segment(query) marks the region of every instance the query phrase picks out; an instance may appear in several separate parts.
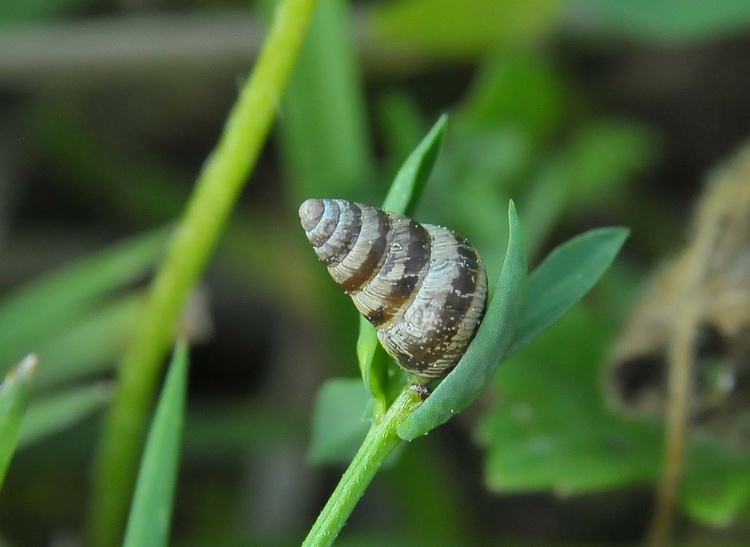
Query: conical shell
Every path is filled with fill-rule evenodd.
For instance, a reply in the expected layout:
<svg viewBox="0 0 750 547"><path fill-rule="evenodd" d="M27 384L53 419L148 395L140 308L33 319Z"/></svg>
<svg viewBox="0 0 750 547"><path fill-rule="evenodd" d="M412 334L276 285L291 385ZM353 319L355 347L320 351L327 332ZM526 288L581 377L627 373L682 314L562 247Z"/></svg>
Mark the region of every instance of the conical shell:
<svg viewBox="0 0 750 547"><path fill-rule="evenodd" d="M484 313L487 291L487 279L483 263L477 251L462 238L442 227L419 223L401 214L386 212L374 207L337 199L311 199L304 202L299 209L301 223L317 255L327 266L332 277L352 298L357 308L378 330L378 338L388 353L406 370L420 376L434 378L445 376L460 360L476 331Z"/></svg>

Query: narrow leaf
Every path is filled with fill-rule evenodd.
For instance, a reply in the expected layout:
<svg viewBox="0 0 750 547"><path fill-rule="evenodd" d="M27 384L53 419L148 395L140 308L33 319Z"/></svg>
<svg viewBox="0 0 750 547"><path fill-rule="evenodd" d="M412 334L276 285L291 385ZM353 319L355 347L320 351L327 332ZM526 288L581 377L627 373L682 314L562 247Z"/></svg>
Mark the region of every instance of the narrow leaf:
<svg viewBox="0 0 750 547"><path fill-rule="evenodd" d="M192 289L196 284L212 254L245 182L255 167L278 107L278 102L288 79L317 0L283 0L278 6L253 70L240 91L236 102L229 113L223 131L196 180L195 186L151 286L148 299L134 336L120 363L121 376L106 419L94 463L88 527L90 544L113 545L119 540L142 435L148 420L148 409L162 365L161 361L173 338L175 325Z"/></svg>
<svg viewBox="0 0 750 547"><path fill-rule="evenodd" d="M513 338L523 302L527 268L525 243L520 223L512 200L508 212L510 232L505 260L497 286L497 290L474 340L457 366L438 386L422 405L413 412L398 428L398 435L405 440L411 440L442 424L471 403L485 387L502 361Z"/></svg>
<svg viewBox="0 0 750 547"><path fill-rule="evenodd" d="M456 59L474 59L493 50L525 47L551 35L559 20L561 8L565 3L558 0L536 0L531 2L523 0L465 0L459 5L453 0L402 0L369 4L369 27L379 41L441 58Z"/></svg>
<svg viewBox="0 0 750 547"><path fill-rule="evenodd" d="M165 232L162 230L141 235L60 269L22 288L0 301L0 362L13 362L48 338L54 333L59 333L78 317L80 313L104 296L144 275L160 254L164 241Z"/></svg>
<svg viewBox="0 0 750 547"><path fill-rule="evenodd" d="M411 216L419 201L436 161L444 134L447 121L447 115L443 114L406 160L395 177L383 204L383 210L403 213Z"/></svg>
<svg viewBox="0 0 750 547"><path fill-rule="evenodd" d="M156 410L144 451L124 543L125 547L152 546L167 545L179 458L179 450L182 433L187 381L188 359L187 346L180 341L176 346L163 389Z"/></svg>
<svg viewBox="0 0 750 547"><path fill-rule="evenodd" d="M45 366L38 372L34 385L35 389L43 389L66 382L78 380L113 368L116 360L122 353L132 334L143 305L143 297L139 293L118 298L98 306L94 309L80 314L76 321L38 346L38 353Z"/></svg>
<svg viewBox="0 0 750 547"><path fill-rule="evenodd" d="M631 0L627 2L616 0L575 0L569 3L568 9L573 13L586 14L589 31L593 29L611 38L621 37L637 39L641 41L662 44L687 44L739 34L745 32L750 21L750 4L745 0L717 0L710 2L699 0Z"/></svg>
<svg viewBox="0 0 750 547"><path fill-rule="evenodd" d="M28 397L31 381L37 366L37 359L35 355L29 355L20 362L6 377L0 388L0 487L3 482L18 441L22 418Z"/></svg>
<svg viewBox="0 0 750 547"><path fill-rule="evenodd" d="M23 32L19 27L24 24L30 25L42 23L61 17L80 9L88 8L88 3L84 0L29 0L22 2L6 2L0 3L0 22L9 32L7 38L12 39L13 32Z"/></svg>
<svg viewBox="0 0 750 547"><path fill-rule="evenodd" d="M447 122L447 115L442 115L423 139L406 160L395 177L383 205L384 210L410 215L416 206L434 166ZM388 359L384 351L378 344L375 328L361 316L357 348L358 359L362 378L379 404L379 408L385 408L388 376Z"/></svg>
<svg viewBox="0 0 750 547"><path fill-rule="evenodd" d="M361 374L365 384L378 402L378 407L375 411L379 414L386 409L386 397L388 377L388 357L385 351L379 344L375 327L367 321L365 317L359 316L359 332L356 347Z"/></svg>
<svg viewBox="0 0 750 547"><path fill-rule="evenodd" d="M511 354L528 343L548 327L559 319L591 289L609 267L616 256L628 235L629 230L622 228L597 228L584 233L571 239L554 249L529 277L524 305L516 335L508 351Z"/></svg>
<svg viewBox="0 0 750 547"><path fill-rule="evenodd" d="M23 417L20 434L19 447L27 446L50 435L66 429L74 425L105 405L111 398L111 391L109 383L100 382L59 392L40 399L34 398Z"/></svg>

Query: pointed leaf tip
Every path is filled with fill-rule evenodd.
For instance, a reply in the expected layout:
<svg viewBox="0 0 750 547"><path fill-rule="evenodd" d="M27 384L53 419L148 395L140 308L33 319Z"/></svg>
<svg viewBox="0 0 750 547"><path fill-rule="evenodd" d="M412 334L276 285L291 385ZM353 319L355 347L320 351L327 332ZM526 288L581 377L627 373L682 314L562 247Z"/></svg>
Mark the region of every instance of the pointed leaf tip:
<svg viewBox="0 0 750 547"><path fill-rule="evenodd" d="M466 353L457 366L438 386L425 402L410 415L398 428L398 435L405 440L411 440L442 424L473 402L490 381L495 371L504 359L507 349L513 338L523 302L527 267L525 240L515 206L511 200L508 209L508 219L510 230L506 256L497 286L497 290L477 333Z"/></svg>

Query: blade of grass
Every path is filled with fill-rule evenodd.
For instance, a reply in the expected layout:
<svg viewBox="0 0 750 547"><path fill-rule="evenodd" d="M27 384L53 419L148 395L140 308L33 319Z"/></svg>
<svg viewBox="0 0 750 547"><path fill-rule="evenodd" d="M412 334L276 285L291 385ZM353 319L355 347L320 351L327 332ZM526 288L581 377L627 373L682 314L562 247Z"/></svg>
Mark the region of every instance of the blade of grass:
<svg viewBox="0 0 750 547"><path fill-rule="evenodd" d="M6 296L0 303L0 363L15 362L31 349L36 348L53 334L68 328L81 314L103 297L142 276L150 269L163 249L165 234L163 229L135 237L45 276Z"/></svg>
<svg viewBox="0 0 750 547"><path fill-rule="evenodd" d="M443 114L435 123L428 133L405 161L396 176L383 203L383 210L398 212L411 216L419 201L437 159L447 123L447 115Z"/></svg>
<svg viewBox="0 0 750 547"><path fill-rule="evenodd" d="M109 382L98 382L86 386L73 388L58 392L40 399L35 397L29 405L21 424L19 447L25 447L48 436L72 426L99 409L111 400L112 390Z"/></svg>
<svg viewBox="0 0 750 547"><path fill-rule="evenodd" d="M114 364L123 351L131 337L140 315L143 305L143 294L136 294L122 297L102 305L81 317L60 333L53 336L38 346L40 359L46 365L37 373L33 389L43 389L66 382L74 381L114 368Z"/></svg>
<svg viewBox="0 0 750 547"><path fill-rule="evenodd" d="M364 99L347 18L349 3L342 0L321 0L316 10L297 63L284 96L284 117L280 124L283 149L291 172L297 201L313 196L359 196L375 172L365 117Z"/></svg>
<svg viewBox="0 0 750 547"><path fill-rule="evenodd" d="M185 343L179 342L176 347L148 437L142 461L124 542L125 547L156 546L167 545L168 540L174 493L177 476L186 394L188 362L188 351Z"/></svg>
<svg viewBox="0 0 750 547"><path fill-rule="evenodd" d="M37 359L35 355L29 355L21 361L15 369L8 374L0 388L0 487L3 483L9 464L17 446L23 413L26 407L31 381L37 365Z"/></svg>
<svg viewBox="0 0 750 547"><path fill-rule="evenodd" d="M224 131L216 147L207 160L197 180L195 190L172 238L164 261L157 273L134 338L120 364L118 382L114 399L106 420L95 463L88 529L90 544L105 547L119 544L150 404L163 357L170 343L180 313L191 290L205 266L244 183L256 163L309 22L317 0L287 0L279 5L268 36L252 73L228 117Z"/></svg>

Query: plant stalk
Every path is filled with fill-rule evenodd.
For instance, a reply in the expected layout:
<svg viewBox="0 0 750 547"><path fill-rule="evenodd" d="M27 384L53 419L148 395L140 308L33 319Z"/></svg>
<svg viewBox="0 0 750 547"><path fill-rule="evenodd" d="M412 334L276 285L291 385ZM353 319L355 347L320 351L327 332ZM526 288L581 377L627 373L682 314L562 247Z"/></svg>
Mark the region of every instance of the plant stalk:
<svg viewBox="0 0 750 547"><path fill-rule="evenodd" d="M373 423L357 453L338 484L303 543L303 547L313 547L330 546L346 523L351 513L366 489L388 456L402 441L397 432L398 425L422 403L419 393L409 385L397 398L379 422Z"/></svg>
<svg viewBox="0 0 750 547"><path fill-rule="evenodd" d="M675 289L680 296L674 314L675 320L667 348L668 368L666 421L664 465L656 494L655 510L645 543L651 547L666 547L670 542L679 496L679 490L684 472L690 437L690 426L691 398L695 389L693 377L696 367L695 358L700 321L706 306L701 288L711 276L709 268L717 263L716 253L722 232L725 228L724 215L716 213L716 206L708 210L714 214L696 234L695 240L681 266L685 272Z"/></svg>
<svg viewBox="0 0 750 547"><path fill-rule="evenodd" d="M284 0L278 7L267 38L253 70L228 118L219 142L205 163L187 207L173 234L164 260L156 274L134 336L119 365L117 390L105 421L103 433L94 464L92 493L88 526L89 544L106 547L120 544L145 431L157 381L163 368L163 359L174 337L179 317L191 290L196 284L213 250L247 177L256 163L295 61L317 0Z"/></svg>

